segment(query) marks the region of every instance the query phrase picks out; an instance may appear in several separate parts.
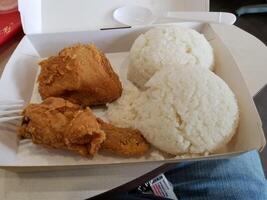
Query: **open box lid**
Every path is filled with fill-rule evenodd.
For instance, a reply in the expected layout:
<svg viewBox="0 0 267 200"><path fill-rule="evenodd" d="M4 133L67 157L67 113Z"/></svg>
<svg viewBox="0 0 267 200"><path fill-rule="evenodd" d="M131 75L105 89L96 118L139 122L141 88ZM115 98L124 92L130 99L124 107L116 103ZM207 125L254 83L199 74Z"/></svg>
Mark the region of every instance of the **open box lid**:
<svg viewBox="0 0 267 200"><path fill-rule="evenodd" d="M145 7L151 10L153 14L174 17L178 16L183 19L187 18L192 16L199 19L200 18L208 21L210 17L205 15L209 9L209 0L164 0L166 1L158 0L114 0L110 1L102 0L87 1L83 0L56 0L58 1L50 0L19 0L19 5L18 5L21 16L23 29L25 34L31 34L59 32L66 32L86 30L95 30L103 28L112 28L126 26L117 22L113 18L113 14L114 10L120 7L128 5L136 5ZM235 19L233 14L228 13L212 12L212 18L227 21L224 23L232 24Z"/></svg>

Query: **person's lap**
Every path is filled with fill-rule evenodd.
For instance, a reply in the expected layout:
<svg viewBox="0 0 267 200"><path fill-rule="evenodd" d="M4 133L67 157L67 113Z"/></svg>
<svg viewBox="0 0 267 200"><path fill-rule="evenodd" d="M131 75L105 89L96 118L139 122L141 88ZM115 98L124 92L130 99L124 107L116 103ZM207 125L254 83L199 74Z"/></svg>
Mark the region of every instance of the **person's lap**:
<svg viewBox="0 0 267 200"><path fill-rule="evenodd" d="M266 180L262 168L260 159L257 151L252 151L242 155L228 159L216 160L202 161L178 164L177 166L166 173L165 174L168 180L173 184L175 192L179 199L192 199L196 200L205 199L238 199L242 200L251 199L267 199L267 191Z"/></svg>
<svg viewBox="0 0 267 200"><path fill-rule="evenodd" d="M267 199L267 183L263 172L259 155L257 151L253 151L228 159L191 162L187 162L178 164L173 168L164 174L173 185L175 193L179 200L211 200L218 199L249 200L247 199L263 200ZM151 195L133 194L124 193L115 195L112 199L126 199L137 200L162 199Z"/></svg>

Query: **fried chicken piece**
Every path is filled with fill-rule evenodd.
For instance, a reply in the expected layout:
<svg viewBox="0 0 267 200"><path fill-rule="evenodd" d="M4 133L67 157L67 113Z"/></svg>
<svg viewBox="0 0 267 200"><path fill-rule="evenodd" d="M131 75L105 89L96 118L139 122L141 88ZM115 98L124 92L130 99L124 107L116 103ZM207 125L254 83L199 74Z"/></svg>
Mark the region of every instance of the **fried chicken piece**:
<svg viewBox="0 0 267 200"><path fill-rule="evenodd" d="M144 154L149 150L149 145L138 130L129 128L119 128L105 122L99 118L95 117L89 107L83 109L79 104L74 104L67 100L56 97L49 97L40 104L31 104L25 108L22 114L23 118L21 126L18 135L22 138L32 139L33 143L52 148L70 150L78 153L84 156L94 155L101 148L119 155L126 156L139 156Z"/></svg>
<svg viewBox="0 0 267 200"><path fill-rule="evenodd" d="M101 126L101 130L103 130L106 134L106 140L101 144L101 148L112 152L119 155L126 156L139 156L145 154L149 149L149 145L141 134L139 130L130 128L122 128L116 127L110 124L109 124L98 118L97 120Z"/></svg>
<svg viewBox="0 0 267 200"><path fill-rule="evenodd" d="M61 97L75 103L87 106L92 105L99 105L108 103L113 101L120 97L122 92L122 85L117 75L113 70L108 60L102 52L93 45L78 45L62 49L57 56L53 56L40 62L41 70L40 74L38 78L39 84L39 92L43 100L44 99L54 96L55 97Z"/></svg>
<svg viewBox="0 0 267 200"><path fill-rule="evenodd" d="M44 102L40 104L30 104L22 113L23 117L22 124L19 130L19 136L22 138L27 138L32 139L33 143L42 145L42 146L59 149L67 149L78 153L84 156L94 155L99 149L101 144L105 139L105 133L100 128L100 126L89 108L84 109L79 106L61 98L50 97L44 100Z"/></svg>

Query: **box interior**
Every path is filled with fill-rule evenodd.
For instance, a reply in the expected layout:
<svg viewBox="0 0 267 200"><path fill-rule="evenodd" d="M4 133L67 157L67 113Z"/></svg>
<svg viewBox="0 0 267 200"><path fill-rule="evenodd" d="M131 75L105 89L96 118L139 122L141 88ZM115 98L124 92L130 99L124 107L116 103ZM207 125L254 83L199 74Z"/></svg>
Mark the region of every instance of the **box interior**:
<svg viewBox="0 0 267 200"><path fill-rule="evenodd" d="M137 36L152 27L139 27L134 28L94 31L81 31L61 33L35 34L30 34L25 36L12 56L7 64L1 80L0 96L11 99L23 99L28 103L31 98L35 79L38 69L37 63L43 58L56 54L62 48L75 43L93 43L108 55L113 65L121 65L127 57L127 53ZM260 150L265 144L265 138L264 138L260 119L245 83L239 70L238 65L226 47L212 29L211 24L199 23L179 23L179 25L193 28L205 35L213 47L215 54L216 65L215 66L215 73L225 80L235 94L237 98L240 110L240 121L238 131L230 143L216 154L210 156L195 158L196 159L208 159L220 156L229 156L254 149ZM147 161L145 157L128 159L104 156L104 161L102 155L97 156L92 159L83 158L68 152L57 150L48 150L32 144L28 141L18 142L16 135L16 126L20 121L0 124L0 166L49 166L72 165L89 165L118 163L141 162ZM176 161L191 160L191 158L178 158L170 161ZM159 162L166 162L171 160L162 160Z"/></svg>

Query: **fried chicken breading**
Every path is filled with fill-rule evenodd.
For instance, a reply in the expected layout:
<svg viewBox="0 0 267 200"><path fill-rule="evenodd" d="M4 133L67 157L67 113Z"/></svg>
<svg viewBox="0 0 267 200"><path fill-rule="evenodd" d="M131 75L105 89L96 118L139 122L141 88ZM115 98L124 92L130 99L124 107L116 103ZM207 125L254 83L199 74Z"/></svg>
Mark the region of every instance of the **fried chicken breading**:
<svg viewBox="0 0 267 200"><path fill-rule="evenodd" d="M78 153L84 156L94 155L101 148L119 155L126 156L139 156L144 154L149 150L149 145L138 130L129 128L120 128L105 122L99 118L96 118L89 107L83 109L79 104L74 104L67 100L56 97L49 97L40 104L31 104L25 108L22 114L23 118L21 126L18 135L22 138L32 139L33 143L52 148L70 150Z"/></svg>
<svg viewBox="0 0 267 200"><path fill-rule="evenodd" d="M66 48L65 48L59 52L58 56L53 56L40 62L41 70L40 74L38 78L39 84L39 92L43 100L44 99L54 96L55 97L61 97L71 101L71 102L83 105L99 105L108 103L113 101L120 97L122 92L122 85L117 75L113 70L108 60L102 52L93 45L79 45L81 44Z"/></svg>
<svg viewBox="0 0 267 200"><path fill-rule="evenodd" d="M141 134L139 130L130 128L122 128L116 127L98 118L97 121L99 122L101 130L103 130L106 134L106 139L101 145L103 149L107 150L119 155L126 156L139 156L145 154L149 149L149 145Z"/></svg>
<svg viewBox="0 0 267 200"><path fill-rule="evenodd" d="M22 124L19 130L19 136L22 138L27 138L32 139L33 143L48 147L59 149L67 149L78 153L84 156L93 155L99 150L101 144L105 139L105 133L100 128L99 124L89 108L84 109L79 106L61 98L50 97L46 99L40 104L30 104L22 113L23 117Z"/></svg>

